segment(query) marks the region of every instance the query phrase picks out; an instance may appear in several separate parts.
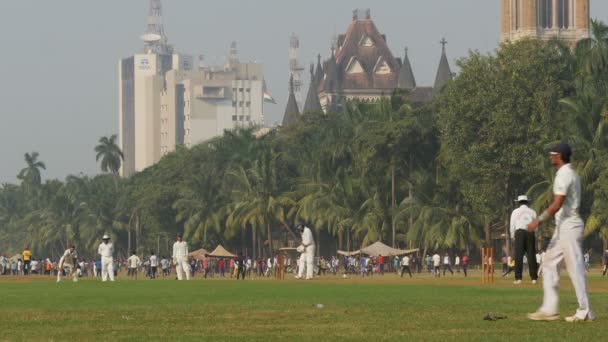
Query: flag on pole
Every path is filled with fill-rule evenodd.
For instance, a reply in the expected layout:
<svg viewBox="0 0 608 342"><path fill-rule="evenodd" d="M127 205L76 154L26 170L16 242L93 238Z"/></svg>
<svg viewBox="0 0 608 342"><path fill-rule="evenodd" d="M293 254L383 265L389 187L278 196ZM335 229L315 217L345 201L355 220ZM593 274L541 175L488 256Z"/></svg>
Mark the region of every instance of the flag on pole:
<svg viewBox="0 0 608 342"><path fill-rule="evenodd" d="M276 102L274 98L268 92L265 80L264 79L263 86L263 101L269 103L276 104Z"/></svg>

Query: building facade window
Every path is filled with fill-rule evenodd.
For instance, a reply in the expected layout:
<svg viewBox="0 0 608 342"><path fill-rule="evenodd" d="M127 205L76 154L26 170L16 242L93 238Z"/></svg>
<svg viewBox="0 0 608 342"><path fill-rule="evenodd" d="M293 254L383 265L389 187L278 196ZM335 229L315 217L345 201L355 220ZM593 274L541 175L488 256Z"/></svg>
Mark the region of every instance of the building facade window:
<svg viewBox="0 0 608 342"><path fill-rule="evenodd" d="M548 29L553 27L553 0L537 0L538 26L542 28Z"/></svg>
<svg viewBox="0 0 608 342"><path fill-rule="evenodd" d="M513 11L515 14L515 29L518 30L521 28L521 0L514 0L514 7Z"/></svg>
<svg viewBox="0 0 608 342"><path fill-rule="evenodd" d="M570 11L571 13L570 4L570 0L557 0L557 22L558 28L562 29L566 29L570 27Z"/></svg>

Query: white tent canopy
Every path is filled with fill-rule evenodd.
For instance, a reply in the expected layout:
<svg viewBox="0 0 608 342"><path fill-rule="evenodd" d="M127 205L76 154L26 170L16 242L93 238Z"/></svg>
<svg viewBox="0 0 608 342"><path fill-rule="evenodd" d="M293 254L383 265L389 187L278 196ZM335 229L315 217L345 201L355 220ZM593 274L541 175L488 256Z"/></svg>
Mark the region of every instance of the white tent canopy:
<svg viewBox="0 0 608 342"><path fill-rule="evenodd" d="M379 241L353 252L338 251L338 254L346 256L352 256L360 254L365 254L371 256L399 256L418 252L419 248L404 250L398 249L390 247Z"/></svg>
<svg viewBox="0 0 608 342"><path fill-rule="evenodd" d="M212 257L229 258L235 257L237 256L233 254L225 249L223 246L219 245L218 245L214 251L205 255Z"/></svg>

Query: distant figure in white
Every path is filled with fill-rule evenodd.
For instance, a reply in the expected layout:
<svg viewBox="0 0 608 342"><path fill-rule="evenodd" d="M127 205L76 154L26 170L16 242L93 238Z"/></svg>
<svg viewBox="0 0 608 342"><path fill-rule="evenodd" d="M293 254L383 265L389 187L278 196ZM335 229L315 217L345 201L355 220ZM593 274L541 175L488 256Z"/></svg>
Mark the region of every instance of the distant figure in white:
<svg viewBox="0 0 608 342"><path fill-rule="evenodd" d="M68 272L72 275L74 283L78 281L77 266L76 268L77 262L77 258L76 249L73 244L69 249L66 250L60 259L58 266L57 273L57 282L61 282L63 272L65 267L68 267L70 271Z"/></svg>
<svg viewBox="0 0 608 342"><path fill-rule="evenodd" d="M191 274L190 266L188 262L188 247L186 242L182 240L182 235L178 233L177 240L173 246L173 256L174 262L176 266L176 271L178 280L183 280L183 272L186 276L186 280L190 280Z"/></svg>
<svg viewBox="0 0 608 342"><path fill-rule="evenodd" d="M110 281L114 281L113 259L113 255L114 251L113 244L110 240L110 237L105 233L102 239L103 241L99 246L98 253L101 257L101 268L102 282L106 282L109 276Z"/></svg>
<svg viewBox="0 0 608 342"><path fill-rule="evenodd" d="M301 245L297 247L297 251L301 253L299 260L299 267L298 274L295 279L304 279L304 271L306 268L306 275L305 279L309 280L313 278L314 266L314 257L315 245L312 232L310 228L303 223L298 223L296 226L297 231L301 234Z"/></svg>

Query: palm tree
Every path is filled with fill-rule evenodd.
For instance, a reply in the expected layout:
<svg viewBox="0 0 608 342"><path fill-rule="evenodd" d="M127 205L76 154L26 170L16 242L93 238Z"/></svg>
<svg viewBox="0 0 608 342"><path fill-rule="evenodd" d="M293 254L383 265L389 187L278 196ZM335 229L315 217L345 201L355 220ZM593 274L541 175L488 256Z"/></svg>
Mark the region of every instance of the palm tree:
<svg viewBox="0 0 608 342"><path fill-rule="evenodd" d="M31 154L27 153L24 155L27 166L21 170L17 177L22 181L22 185L24 185L27 190L31 191L39 187L41 183L41 174L40 170L42 169L47 170L44 162L38 160L39 154L38 152L32 152Z"/></svg>
<svg viewBox="0 0 608 342"><path fill-rule="evenodd" d="M106 137L101 137L99 140L99 144L95 147L96 157L96 161L99 161L101 158L101 170L104 172L110 172L116 178L120 169L122 161L124 160L124 156L118 145L116 143L117 136L114 133L110 138Z"/></svg>

